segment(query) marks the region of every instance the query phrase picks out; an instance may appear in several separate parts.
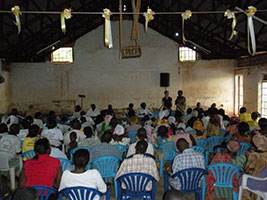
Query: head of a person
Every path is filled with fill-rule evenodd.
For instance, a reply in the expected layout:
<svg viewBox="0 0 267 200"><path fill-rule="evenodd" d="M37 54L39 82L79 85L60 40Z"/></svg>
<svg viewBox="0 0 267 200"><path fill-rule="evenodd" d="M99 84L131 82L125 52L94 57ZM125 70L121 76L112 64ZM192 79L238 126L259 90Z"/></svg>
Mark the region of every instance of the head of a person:
<svg viewBox="0 0 267 200"><path fill-rule="evenodd" d="M80 149L76 151L73 155L73 164L75 165L75 169L85 169L87 164L88 164L90 158L90 154L89 154L88 150L84 149Z"/></svg>
<svg viewBox="0 0 267 200"><path fill-rule="evenodd" d="M189 143L184 139L182 138L178 140L177 139L176 146L180 153L181 151L181 154L184 150L189 148Z"/></svg>
<svg viewBox="0 0 267 200"><path fill-rule="evenodd" d="M112 139L112 132L110 130L106 130L108 131L105 131L103 135L101 137L101 142L104 143L109 143Z"/></svg>
<svg viewBox="0 0 267 200"><path fill-rule="evenodd" d="M213 103L211 106L212 109L216 108L216 103Z"/></svg>
<svg viewBox="0 0 267 200"><path fill-rule="evenodd" d="M81 117L80 119L81 123L85 123L87 121L85 117Z"/></svg>
<svg viewBox="0 0 267 200"><path fill-rule="evenodd" d="M109 110L112 110L113 108L111 104L109 104L108 107Z"/></svg>
<svg viewBox="0 0 267 200"><path fill-rule="evenodd" d="M9 129L9 134L12 135L17 135L18 134L20 130L20 126L17 124L12 124Z"/></svg>
<svg viewBox="0 0 267 200"><path fill-rule="evenodd" d="M140 139L138 140L143 140L147 138L146 129L144 128L139 128L137 131L137 137Z"/></svg>
<svg viewBox="0 0 267 200"><path fill-rule="evenodd" d="M86 126L83 131L84 131L84 133L86 137L87 138L91 138L93 136L93 132L91 127L90 126Z"/></svg>
<svg viewBox="0 0 267 200"><path fill-rule="evenodd" d="M38 200L39 198L38 192L32 187L24 187L16 189L12 196L11 200Z"/></svg>
<svg viewBox="0 0 267 200"><path fill-rule="evenodd" d="M35 137L40 133L40 129L39 126L34 124L35 125L31 125L29 128L29 132L27 136L27 137L31 137L31 138Z"/></svg>
<svg viewBox="0 0 267 200"><path fill-rule="evenodd" d="M49 114L48 114L50 118L54 118L55 120L56 116L56 115L55 111L49 111Z"/></svg>
<svg viewBox="0 0 267 200"><path fill-rule="evenodd" d="M130 103L129 106L130 109L133 109L134 105L133 103Z"/></svg>
<svg viewBox="0 0 267 200"><path fill-rule="evenodd" d="M230 119L228 115L224 115L223 117L223 121L230 121Z"/></svg>
<svg viewBox="0 0 267 200"><path fill-rule="evenodd" d="M251 115L252 120L255 120L253 121L257 120L258 117L260 117L260 114L256 111L254 112L252 112Z"/></svg>
<svg viewBox="0 0 267 200"><path fill-rule="evenodd" d="M218 110L217 114L221 115L222 116L226 115L225 114L224 108L223 110L222 108Z"/></svg>
<svg viewBox="0 0 267 200"><path fill-rule="evenodd" d="M199 108L201 107L201 103L199 102L197 102L196 107Z"/></svg>
<svg viewBox="0 0 267 200"><path fill-rule="evenodd" d="M25 119L23 119L21 123L21 124L23 128L24 129L28 129L30 127L30 123Z"/></svg>
<svg viewBox="0 0 267 200"><path fill-rule="evenodd" d="M228 141L226 146L229 154L233 157L235 157L241 146L239 142L237 140L233 140L233 139L229 141Z"/></svg>
<svg viewBox="0 0 267 200"><path fill-rule="evenodd" d="M158 136L163 137L161 138L167 137L168 129L166 126L162 125L160 126L159 126L157 130Z"/></svg>
<svg viewBox="0 0 267 200"><path fill-rule="evenodd" d="M51 150L50 144L48 139L46 138L42 138L38 140L37 140L34 145L34 149L35 155L34 159L38 160L39 155L48 154L50 154Z"/></svg>
<svg viewBox="0 0 267 200"><path fill-rule="evenodd" d="M41 112L37 112L34 114L34 118L37 119L41 119L42 115L42 113Z"/></svg>
<svg viewBox="0 0 267 200"><path fill-rule="evenodd" d="M19 114L18 110L15 108L14 107L11 111L11 115L14 115L15 116Z"/></svg>
<svg viewBox="0 0 267 200"><path fill-rule="evenodd" d="M33 122L33 117L30 115L25 118L28 122L30 124L34 123Z"/></svg>
<svg viewBox="0 0 267 200"><path fill-rule="evenodd" d="M134 125L138 123L138 121L139 121L137 116L132 116L129 121L130 126L131 125Z"/></svg>
<svg viewBox="0 0 267 200"><path fill-rule="evenodd" d="M76 132L71 132L69 136L70 138L71 143L72 142L76 141L77 137L77 136Z"/></svg>
<svg viewBox="0 0 267 200"><path fill-rule="evenodd" d="M5 123L1 123L0 126L0 133L7 133L8 132L8 128L6 124Z"/></svg>
<svg viewBox="0 0 267 200"><path fill-rule="evenodd" d="M267 130L267 119L265 118L261 118L258 123L260 128L262 129L260 130Z"/></svg>
<svg viewBox="0 0 267 200"><path fill-rule="evenodd" d="M240 113L241 114L246 112L248 110L244 107L241 107L239 111Z"/></svg>
<svg viewBox="0 0 267 200"><path fill-rule="evenodd" d="M80 130L81 128L81 124L79 120L73 120L71 123L71 127L75 130Z"/></svg>
<svg viewBox="0 0 267 200"><path fill-rule="evenodd" d="M169 91L165 90L164 93L165 97L168 97L169 95Z"/></svg>
<svg viewBox="0 0 267 200"><path fill-rule="evenodd" d="M74 110L76 111L74 112L80 112L81 110L81 106L80 105L76 105Z"/></svg>
<svg viewBox="0 0 267 200"><path fill-rule="evenodd" d="M180 191L179 190L171 189L164 193L162 200L185 200L184 194Z"/></svg>
<svg viewBox="0 0 267 200"><path fill-rule="evenodd" d="M145 109L146 107L146 103L142 102L140 105L141 108Z"/></svg>
<svg viewBox="0 0 267 200"><path fill-rule="evenodd" d="M192 112L192 117L198 117L198 111L194 109Z"/></svg>
<svg viewBox="0 0 267 200"><path fill-rule="evenodd" d="M243 136L244 136L246 132L250 130L248 123L244 122L240 122L242 123L239 123L238 128L238 133Z"/></svg>
<svg viewBox="0 0 267 200"><path fill-rule="evenodd" d="M96 109L96 105L95 104L91 104L91 109L94 111Z"/></svg>
<svg viewBox="0 0 267 200"><path fill-rule="evenodd" d="M142 140L138 141L135 147L136 153L137 154L144 154L146 152L148 145L148 144L145 140Z"/></svg>
<svg viewBox="0 0 267 200"><path fill-rule="evenodd" d="M193 113L192 112L192 108L187 108L187 109L186 113L189 114Z"/></svg>
<svg viewBox="0 0 267 200"><path fill-rule="evenodd" d="M178 91L178 96L182 96L183 95L183 91L181 90Z"/></svg>
<svg viewBox="0 0 267 200"><path fill-rule="evenodd" d="M113 134L115 134L119 136L120 136L124 135L125 131L123 126L119 124L115 127Z"/></svg>
<svg viewBox="0 0 267 200"><path fill-rule="evenodd" d="M48 129L52 129L56 127L57 125L56 120L53 118L49 117L47 120L46 125Z"/></svg>

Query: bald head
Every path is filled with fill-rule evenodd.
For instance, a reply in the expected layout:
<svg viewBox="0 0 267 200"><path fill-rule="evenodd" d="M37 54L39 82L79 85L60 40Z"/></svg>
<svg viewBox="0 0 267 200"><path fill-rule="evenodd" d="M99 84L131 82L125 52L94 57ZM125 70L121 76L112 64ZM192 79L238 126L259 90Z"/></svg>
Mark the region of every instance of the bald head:
<svg viewBox="0 0 267 200"><path fill-rule="evenodd" d="M184 150L189 148L189 143L184 139L180 139L176 142L176 146L180 153L181 151L181 154Z"/></svg>

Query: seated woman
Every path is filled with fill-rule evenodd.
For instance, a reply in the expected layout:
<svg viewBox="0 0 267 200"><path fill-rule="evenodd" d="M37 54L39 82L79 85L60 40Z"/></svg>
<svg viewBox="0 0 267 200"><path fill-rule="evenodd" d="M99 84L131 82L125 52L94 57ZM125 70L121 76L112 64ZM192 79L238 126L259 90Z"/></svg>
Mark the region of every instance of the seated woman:
<svg viewBox="0 0 267 200"><path fill-rule="evenodd" d="M208 123L207 128L207 136L209 137L217 135L218 137L218 135L222 135L221 128L220 119L216 113L215 115L211 116L211 117Z"/></svg>
<svg viewBox="0 0 267 200"><path fill-rule="evenodd" d="M124 129L121 125L117 125L115 128L114 132L113 133L113 138L111 142L109 142L113 145L118 144L128 146L130 142L130 138L128 137L126 137L124 130Z"/></svg>
<svg viewBox="0 0 267 200"><path fill-rule="evenodd" d="M34 124L35 125L31 125L29 129L29 132L27 136L24 140L22 148L22 153L26 152L27 151L32 150L34 149L34 145L35 141L39 138L40 130L39 126Z"/></svg>
<svg viewBox="0 0 267 200"><path fill-rule="evenodd" d="M75 170L71 171L67 170L65 170L62 176L61 182L60 184L59 191L65 188L72 187L77 187L79 186L84 187L93 188L103 193L107 192L107 187L100 174L96 169L88 170L86 170L86 165L88 164L89 160L89 153L88 151L84 149L80 149L75 152L73 156L73 162L75 166Z"/></svg>
<svg viewBox="0 0 267 200"><path fill-rule="evenodd" d="M242 123L239 123L238 128L238 133L233 135L232 138L235 139L240 140L238 141L243 142L250 143L251 142L251 138L250 133L247 133L250 131L248 123L244 122L240 122Z"/></svg>
<svg viewBox="0 0 267 200"><path fill-rule="evenodd" d="M246 163L246 159L245 155L241 155L237 156L237 153L240 148L240 144L238 141L234 140L230 140L227 144L227 151L223 151L216 154L210 164L219 163L230 163L235 165L243 169ZM207 193L206 200L213 200L214 198L214 191L216 195L216 197L223 195L227 198L225 199L231 199L231 197L232 191L224 188L215 188L214 190L214 186L215 178L211 172L209 172L206 182L207 184ZM233 181L233 191L238 193L238 177L234 174Z"/></svg>
<svg viewBox="0 0 267 200"><path fill-rule="evenodd" d="M58 188L59 186L62 173L61 165L59 160L49 156L51 149L48 139L44 138L43 138L36 141L34 146L35 156L34 158L25 161L20 177L19 183L19 187L24 187L34 185L41 185L45 186Z"/></svg>

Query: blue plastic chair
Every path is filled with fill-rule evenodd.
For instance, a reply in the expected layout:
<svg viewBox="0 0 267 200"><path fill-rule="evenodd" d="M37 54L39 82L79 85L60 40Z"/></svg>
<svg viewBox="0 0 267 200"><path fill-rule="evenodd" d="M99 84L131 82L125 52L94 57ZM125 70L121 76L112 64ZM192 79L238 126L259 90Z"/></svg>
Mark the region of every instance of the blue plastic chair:
<svg viewBox="0 0 267 200"><path fill-rule="evenodd" d="M57 158L59 161L60 159L62 171L66 171L64 170L68 169L69 166L73 164L72 163L70 160L62 158Z"/></svg>
<svg viewBox="0 0 267 200"><path fill-rule="evenodd" d="M90 152L90 147L84 146L79 146L81 147L77 147L71 150L70 155L70 159L72 162L73 155L76 151L80 149L84 149L88 150L89 154Z"/></svg>
<svg viewBox="0 0 267 200"><path fill-rule="evenodd" d="M120 176L116 181L118 186L117 188L118 200L125 199L149 199L153 200L157 199L155 197L156 181L153 177L147 174L141 173L131 173ZM150 191L146 190L149 183L151 183L152 187ZM121 187L123 186L121 185L125 186L125 189Z"/></svg>
<svg viewBox="0 0 267 200"><path fill-rule="evenodd" d="M63 196L67 198L69 200L94 200L94 199L96 195L101 196L105 195L106 194L106 200L109 200L110 198L110 189L108 188L106 193L105 194L97 190L92 188L82 187L68 187L70 188L66 188L60 191L58 196L58 200L63 200Z"/></svg>
<svg viewBox="0 0 267 200"><path fill-rule="evenodd" d="M128 146L124 145L117 144L113 145L119 150L122 158L125 158L127 149L128 149Z"/></svg>
<svg viewBox="0 0 267 200"><path fill-rule="evenodd" d="M193 149L198 152L204 155L205 155L205 149L203 147L197 146L192 146L189 148Z"/></svg>
<svg viewBox="0 0 267 200"><path fill-rule="evenodd" d="M219 145L223 142L224 138L223 136L211 136L213 137L209 137L207 140L209 146L209 150L210 154L212 152L214 152L213 148L218 145Z"/></svg>
<svg viewBox="0 0 267 200"><path fill-rule="evenodd" d="M205 149L206 149L207 145L208 145L208 141L205 139L198 139L200 140L196 140L197 146L199 146Z"/></svg>
<svg viewBox="0 0 267 200"><path fill-rule="evenodd" d="M226 163L215 163L217 164L212 164L208 166L208 171L210 171L213 175L215 179L214 187L218 187L229 188L233 189L232 184L233 178L235 174L238 177L241 171L242 170L238 167L232 164ZM238 200L238 193L235 193L233 190L233 198L234 200ZM204 183L203 188L203 195L205 198L205 194L206 186Z"/></svg>
<svg viewBox="0 0 267 200"><path fill-rule="evenodd" d="M204 175L208 173L207 172L205 169L199 168L188 168L190 169L186 169L179 171L172 175L165 171L164 174L164 192L166 192L169 188L169 177L173 178L178 178L181 184L181 189L179 190L183 193L187 194L191 193L195 193L196 198L194 199L198 200L202 200L202 189L200 185L200 184L203 179L204 182Z"/></svg>
<svg viewBox="0 0 267 200"><path fill-rule="evenodd" d="M130 142L131 144L136 142L136 140L137 130L133 131L128 132L128 135L130 139Z"/></svg>
<svg viewBox="0 0 267 200"><path fill-rule="evenodd" d="M238 152L237 151L237 155L245 154L247 151L251 146L251 144L243 142L240 143L241 146Z"/></svg>
<svg viewBox="0 0 267 200"><path fill-rule="evenodd" d="M162 178L163 174L163 170L164 160L166 160L170 162L174 159L177 153L176 154L176 149L174 143L172 142L168 142L161 144L159 147L159 148L163 154L163 158L164 159L160 160L160 175Z"/></svg>
<svg viewBox="0 0 267 200"><path fill-rule="evenodd" d="M39 195L39 200L48 200L49 198L52 194L56 194L57 192L57 190L53 188L45 186L33 185L35 186L29 186L35 189Z"/></svg>
<svg viewBox="0 0 267 200"><path fill-rule="evenodd" d="M158 119L159 117L159 113L160 111L158 109L157 111L153 111L152 113L154 118Z"/></svg>
<svg viewBox="0 0 267 200"><path fill-rule="evenodd" d="M35 154L34 150L30 150L28 151L27 151L21 154L22 159L23 158L26 158L26 160L33 158L35 155Z"/></svg>
<svg viewBox="0 0 267 200"><path fill-rule="evenodd" d="M224 142L226 140L227 141L231 139L233 135L232 134L228 134L230 135L224 136Z"/></svg>

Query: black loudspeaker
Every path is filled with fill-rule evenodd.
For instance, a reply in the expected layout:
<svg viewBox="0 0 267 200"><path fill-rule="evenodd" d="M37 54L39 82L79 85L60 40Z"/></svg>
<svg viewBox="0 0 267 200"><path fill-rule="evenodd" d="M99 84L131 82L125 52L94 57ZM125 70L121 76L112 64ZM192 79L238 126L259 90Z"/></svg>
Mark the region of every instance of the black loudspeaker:
<svg viewBox="0 0 267 200"><path fill-rule="evenodd" d="M170 83L170 78L169 80L170 74L168 73L160 73L160 87L169 87Z"/></svg>

